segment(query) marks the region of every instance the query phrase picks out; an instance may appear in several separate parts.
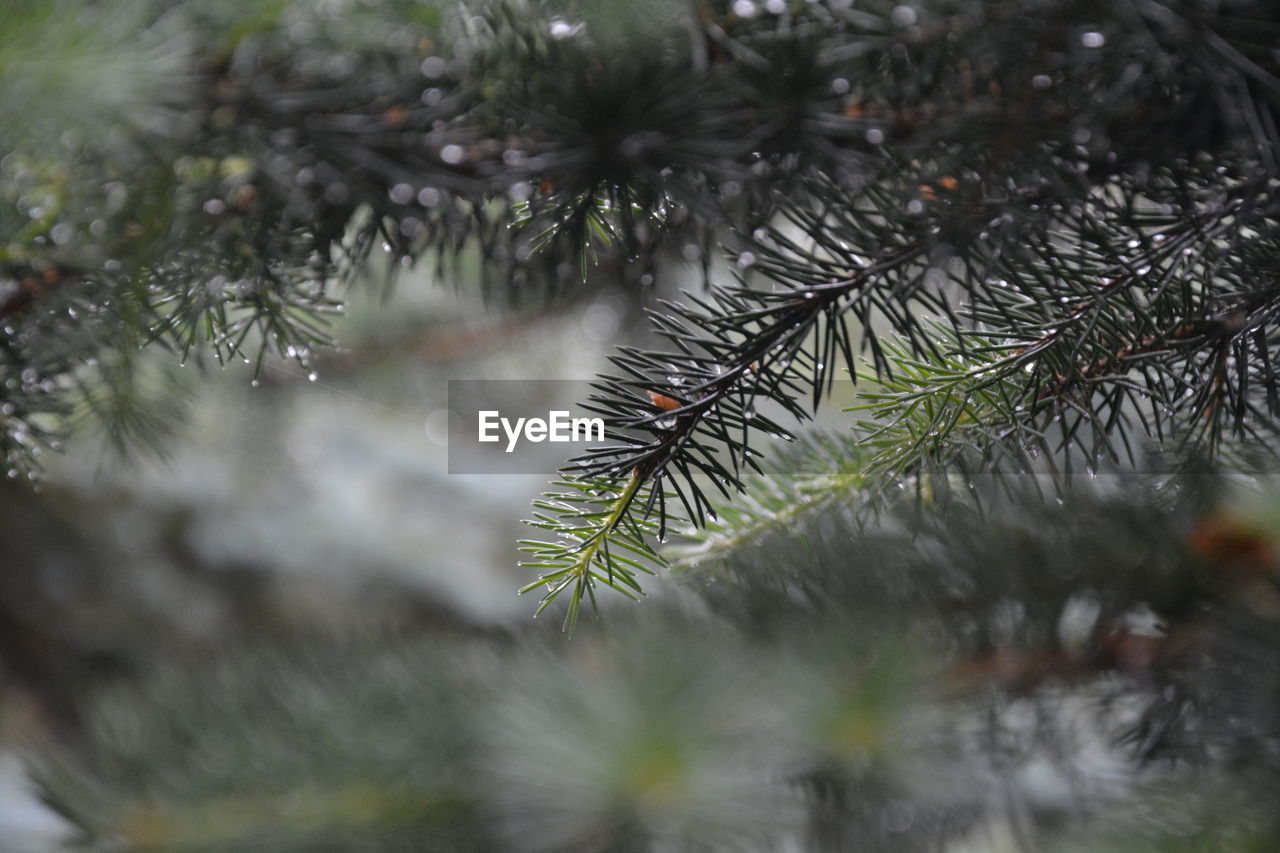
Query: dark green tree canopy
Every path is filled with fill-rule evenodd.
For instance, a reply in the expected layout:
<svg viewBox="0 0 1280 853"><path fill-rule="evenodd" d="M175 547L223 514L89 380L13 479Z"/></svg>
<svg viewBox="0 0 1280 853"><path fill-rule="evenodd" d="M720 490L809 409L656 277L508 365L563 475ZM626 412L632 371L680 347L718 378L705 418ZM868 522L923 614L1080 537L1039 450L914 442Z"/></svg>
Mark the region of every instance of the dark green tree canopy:
<svg viewBox="0 0 1280 853"><path fill-rule="evenodd" d="M466 848L540 850L945 849L1006 801L1011 846L1035 849L1066 813L1106 816L1086 833L1051 836L1066 849L1275 849L1277 570L1274 521L1221 509L1230 484L1271 463L1280 404L1280 5L1268 0L645 0L641 2L333 0L102 3L92 0L0 0L0 452L8 479L37 479L44 455L94 420L121 446L160 442L182 386L153 382L142 349L167 351L174 362L295 360L309 372L347 293L419 264L480 287L497 312L561 304L609 281L651 308L656 345L618 348L585 406L606 419L606 442L572 461L534 506L526 585L571 628L602 586L639 598L640 575L668 565L700 593L698 614L654 606L651 623L620 616L616 634L560 658L489 636L450 656L394 641L344 657L319 645L164 677L106 707L83 737L90 767L43 764L47 796L84 831L83 849L269 850ZM796 431L847 374L857 382L847 429L836 435ZM1104 768L1072 763L1079 730L1098 734ZM1159 823L1134 836L1128 807ZM692 268L701 285L668 298ZM427 659L432 678L404 678Z"/></svg>
<svg viewBox="0 0 1280 853"><path fill-rule="evenodd" d="M132 396L137 348L151 343L188 356L260 360L272 349L305 363L325 339L325 318L380 244L405 265L479 260L494 295L520 304L579 291L589 268L641 288L688 262L702 264L708 287L654 317L668 349L620 352L593 405L609 419L610 443L570 468L570 501L551 496L538 513L554 541L530 545L550 596L572 589L575 603L598 581L635 592L634 573L656 556L644 538L678 515L703 525L712 509L706 488L729 495L754 463L753 434L784 432L756 410L766 400L803 415L843 368L868 379L861 444L870 450L865 472L903 476L940 464L1076 470L1143 464L1144 445L1230 452L1268 442L1279 396L1272 361L1276 281L1277 11L1267 2L835 2L582 4L496 0L448 8L412 3L132 4L126 14L96 3L10 2L0 52L6 115L2 176L3 451L12 477L38 469L37 456L87 411L104 416L119 439L158 427ZM710 274L721 246L733 274Z"/></svg>

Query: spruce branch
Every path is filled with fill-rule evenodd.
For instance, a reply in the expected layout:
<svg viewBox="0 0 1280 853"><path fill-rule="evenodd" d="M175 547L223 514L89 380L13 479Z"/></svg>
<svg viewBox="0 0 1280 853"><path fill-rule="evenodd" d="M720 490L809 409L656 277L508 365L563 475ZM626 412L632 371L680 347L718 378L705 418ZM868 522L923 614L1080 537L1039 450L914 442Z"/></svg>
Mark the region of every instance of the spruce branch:
<svg viewBox="0 0 1280 853"><path fill-rule="evenodd" d="M865 473L865 452L852 434L819 433L799 435L794 444L776 456L762 462L762 473L751 472L744 477L742 493L731 500L716 500L715 512L701 528L690 528L681 532L681 538L689 543L667 549L664 555L670 560L674 570L687 571L698 569L757 543L767 536L788 532L793 534L823 507L833 502L857 501L870 502L874 500L874 489Z"/></svg>
<svg viewBox="0 0 1280 853"><path fill-rule="evenodd" d="M598 559L611 566L609 552L592 547L620 527L641 534L640 523L663 539L668 525L666 490L670 490L694 525L702 528L716 514L705 491L708 484L725 497L742 488L744 471L761 471L749 435L758 430L781 438L787 431L756 410L770 400L799 419L808 416L800 397L811 397L814 406L830 389L838 359L854 364L854 344L844 316L858 305L865 316L879 293L869 285L881 278L892 281L919 256L909 245L881 260L845 273L778 290L759 290L747 285L714 289L706 298L689 294L690 306L669 303L673 316L654 314L655 327L675 348L657 353L627 347L610 358L623 374L602 376L585 408L604 416L607 439L617 443L593 449L572 461L568 469L601 485L614 500L609 510L567 516L587 522L584 529L569 529L576 542L589 543L557 558L553 595L573 585L571 620L590 588L586 566ZM640 503L633 499L640 484L651 484L650 499ZM538 517L534 526L551 525L551 519ZM528 588L549 584L545 577Z"/></svg>
<svg viewBox="0 0 1280 853"><path fill-rule="evenodd" d="M1279 238L1275 193L1265 182L1251 181L1205 193L1192 190L1179 199L1162 199L1164 178L1139 188L1114 184L1087 202L1055 216L1038 239L989 261L1000 286L972 300L967 312L982 328L998 330L1007 369L1021 368L1029 374L1025 420L1045 415L1063 419L1068 439L1076 429L1088 423L1106 455L1133 461L1133 450L1109 440L1137 429L1164 443L1177 434L1212 452L1226 440L1262 439L1274 431L1278 379L1273 367L1274 323L1280 306L1274 262L1267 257Z"/></svg>
<svg viewBox="0 0 1280 853"><path fill-rule="evenodd" d="M1020 191L1020 216L1011 216L1006 196L994 194L922 204L918 223L899 231L902 194L879 183L850 196L821 175L809 181L813 202L795 202L780 212L808 247L780 226L756 234L744 255L753 271L773 280L770 291L743 283L688 297L690 305L666 303L654 326L675 347L662 351L622 350L612 358L621 374L602 376L588 407L605 417L610 446L592 449L572 463L592 476L621 477L624 472L671 486L695 525L704 527L715 514L705 488L742 491L744 471L759 470L749 438L752 431L783 432L755 412L766 400L801 418L828 390L839 360L856 376L862 371L854 350L869 350L871 373L886 383L867 400L877 422L862 439L877 450L866 471L902 477L934 464L954 465L974 452L988 464L995 453L1016 448L1018 470L1033 470L1041 452L1052 470L1072 471L1077 449L1090 471L1102 463L1138 465L1135 429L1162 441L1177 436L1212 451L1224 441L1218 409L1229 403L1238 436L1262 437L1272 421L1277 382L1270 357L1251 354L1272 347L1265 326L1279 307L1264 248L1276 238L1275 202L1266 181L1244 181L1228 186L1176 184L1203 176L1194 167L1137 181L1113 180L1075 196L1060 197L1047 187ZM944 231L940 219L967 210ZM858 347L849 320L859 320Z"/></svg>
<svg viewBox="0 0 1280 853"><path fill-rule="evenodd" d="M1043 434L1024 424L1018 414L1026 408L1029 396L1028 379L1015 360L1000 356L992 341L969 334L962 345L960 335L953 327L934 321L925 328L937 345L937 351L924 358L902 338L884 340L880 346L891 368L880 375L869 369L858 377L868 385L858 392L859 404L845 410L865 415L855 423L855 445L868 451L861 474L899 478L930 466L950 466L975 449L980 453L1001 445L1037 454L1046 440Z"/></svg>
<svg viewBox="0 0 1280 853"><path fill-rule="evenodd" d="M614 481L605 478L567 477L553 484L557 491L547 492L533 503L534 517L525 523L554 537L553 541L524 539L517 544L529 557L521 562L522 567L541 571L539 579L519 589L522 594L541 588L545 590L536 613L541 613L564 593L570 597L563 626L567 633L575 630L584 598L595 604L595 588L600 583L634 600L643 593L637 579L638 573L650 574L667 563L651 545L651 538L665 538L656 522L630 512L634 503L650 506L657 501L661 518L666 521L665 503L668 498L639 476L634 474L620 489Z"/></svg>
<svg viewBox="0 0 1280 853"><path fill-rule="evenodd" d="M560 4L479 0L445 11L400 1L342 11L311 0L271 5L140 4L127 15L105 16L94 4L19 4L0 43L7 112L40 120L9 124L3 138L17 145L0 170L15 192L1 207L2 257L37 273L50 266L92 281L162 281L163 304L132 284L113 291L110 322L141 322L179 352L210 345L221 358L260 355L240 332L252 326L287 352L323 338L288 316L321 314L312 286L357 270L371 248L386 243L398 264L430 259L440 271L474 253L493 292L519 299L559 296L584 269L563 259L564 250L613 231L600 260L641 281L674 238L709 248L732 227L746 234L764 225L807 176L826 175L837 194L878 183L899 209L882 208L884 236L938 226L929 253L948 240L960 247L987 208L963 203L964 195L1029 208L1031 195L1080 198L1106 178L1167 168L1205 154L1231 169L1223 183L1260 170L1275 174L1277 74L1266 40L1280 29L1274 9L1257 2L1224 9L1196 2L1154 2L1105 10L1076 0L1054 0L1029 11L1020 4L880 3L857 7L824 3L743 17L725 5L646 4L619 16ZM28 313L41 297L3 287L0 304L6 318ZM49 175L57 204L46 204L31 175ZM529 241L542 232L555 239L547 252L533 251ZM591 200L607 199L611 215L598 217ZM267 294L259 306L240 291ZM910 200L924 209L903 217Z"/></svg>
<svg viewBox="0 0 1280 853"><path fill-rule="evenodd" d="M1026 453L1062 463L1070 474L1075 448L1091 470L1102 460L1133 466L1140 461L1134 437L1214 453L1224 442L1263 439L1274 432L1278 378L1271 366L1278 295L1270 262L1260 263L1260 249L1275 239L1275 202L1270 192L1254 181L1231 188L1229 198L1187 199L1180 217L1131 188L1113 185L1087 201L1051 214L1043 231L1025 245L999 248L980 241L955 277L970 296L961 313L975 328L936 325L926 335L939 344L924 356L904 334L884 345L893 369L875 371L882 388L860 394L875 424L864 424L866 442L880 449L873 468L901 475L931 459L954 463L968 449L990 464L992 451L1018 448L1024 469L1033 467Z"/></svg>

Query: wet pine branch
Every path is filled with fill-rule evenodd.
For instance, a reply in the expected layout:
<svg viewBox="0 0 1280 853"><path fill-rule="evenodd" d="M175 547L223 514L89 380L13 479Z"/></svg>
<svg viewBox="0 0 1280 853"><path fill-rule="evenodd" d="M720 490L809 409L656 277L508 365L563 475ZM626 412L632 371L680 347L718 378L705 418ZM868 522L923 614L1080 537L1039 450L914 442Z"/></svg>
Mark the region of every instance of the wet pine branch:
<svg viewBox="0 0 1280 853"><path fill-rule="evenodd" d="M519 549L529 556L520 565L540 573L539 579L522 587L521 594L540 589L544 594L537 610L538 615L564 594L569 598L563 628L571 633L578 621L584 599L595 605L595 588L602 584L634 600L643 593L637 579L639 573L650 574L667 563L654 548L651 540L662 537L655 521L631 512L634 503L650 507L653 501L666 499L641 477L633 476L620 488L609 478L566 478L552 485L558 490L547 492L533 503L534 517L525 523L554 538L520 540ZM668 521L663 508L662 520Z"/></svg>
<svg viewBox="0 0 1280 853"><path fill-rule="evenodd" d="M598 15L559 3L479 0L454 9L398 1L341 11L311 0L277 4L137 4L118 16L86 3L77 15L46 1L16 7L0 40L0 72L22 84L2 88L0 110L28 118L0 130L4 145L0 306L9 356L3 368L17 379L34 368L38 382L5 385L13 429L35 435L37 418L56 425L66 402L35 389L73 374L88 349L118 349L137 336L102 334L131 322L183 355L207 347L221 359L261 358L264 345L294 354L322 345L332 279L362 273L368 251L384 244L398 262L432 261L442 271L470 252L484 258L486 283L515 300L556 296L578 279L602 235L613 244L598 258L631 282L656 271L665 250L692 240L705 250L734 228L748 234L770 220L803 173L832 176L836 194L886 180L883 144L892 145L907 173L913 156L940 157L941 168L918 185L924 203L968 183L975 168L1024 188L1044 177L1046 159L1078 153L1091 181L1174 163L1209 150L1222 162L1250 161L1275 173L1276 57L1261 47L1280 27L1267 4L1146 3L1125 12L1067 0L1026 8L1022 3L792 4L739 16L730 4L612 6ZM64 310L63 289L111 308L76 336L44 334L29 317ZM1073 184L1058 174L1049 189L1069 195ZM884 225L909 226L900 209Z"/></svg>
<svg viewBox="0 0 1280 853"><path fill-rule="evenodd" d="M1022 203L1042 209L1024 228L1003 228L1011 219L994 194L970 200L966 219L983 230L967 234L940 221L959 205L921 205L921 220L905 235L883 225L902 195L877 184L845 204L823 204L832 187L816 178L811 203L784 211L794 233L780 226L755 235L748 258L752 272L772 281L770 290L743 282L665 306L653 323L673 347L654 351L624 349L612 358L620 373L602 376L589 408L604 416L612 445L591 450L573 463L594 476L650 479L672 490L697 528L716 521L708 489L726 498L744 488L744 473L759 472L752 432L785 433L756 410L768 402L801 419L821 400L839 364L879 389L865 391L859 443L874 451L861 471L865 476L902 477L975 459L990 467L1001 454L1016 470L1093 471L1102 463L1141 465L1144 439L1179 440L1211 452L1223 442L1220 409L1229 404L1240 436L1265 436L1275 419L1280 375L1271 369L1272 326L1280 301L1269 259L1276 236L1276 202L1267 180L1171 189L1168 175L1141 182L1114 181L1074 199L1022 190ZM664 529L664 507L657 506L658 529Z"/></svg>
<svg viewBox="0 0 1280 853"><path fill-rule="evenodd" d="M703 568L752 545L767 536L784 532L795 533L816 513L832 502L847 501L871 502L874 490L866 474L866 453L855 436L816 433L799 437L796 442L775 457L762 462L763 473L750 473L744 479L742 493L729 500L716 500L715 517L708 518L704 527L681 531L682 543L663 552L675 569L685 571Z"/></svg>

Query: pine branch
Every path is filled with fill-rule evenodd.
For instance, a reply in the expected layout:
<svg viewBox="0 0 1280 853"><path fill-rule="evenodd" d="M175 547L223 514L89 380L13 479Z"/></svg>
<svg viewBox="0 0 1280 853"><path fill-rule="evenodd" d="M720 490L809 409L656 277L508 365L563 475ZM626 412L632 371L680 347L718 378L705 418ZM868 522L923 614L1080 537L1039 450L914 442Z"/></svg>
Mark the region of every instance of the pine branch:
<svg viewBox="0 0 1280 853"><path fill-rule="evenodd" d="M1096 441L1089 455L1134 461L1134 451L1125 433L1138 430L1161 442L1192 441L1212 452L1226 441L1258 440L1274 432L1279 377L1271 366L1275 320L1280 304L1272 262L1265 259L1280 236L1276 226L1277 201L1259 182L1246 182L1200 195L1190 188L1174 216L1169 202L1161 203L1161 183L1154 182L1139 190L1121 185L1110 202L1103 196L1058 218L1039 241L988 261L1002 286L973 299L968 313L986 329L999 329L1006 373L1020 367L1029 374L1023 421L1063 419L1064 448L1085 424Z"/></svg>
<svg viewBox="0 0 1280 853"><path fill-rule="evenodd" d="M665 539L665 530L647 516L655 502L663 525L668 521L665 506L668 497L638 476L632 476L620 490L607 478L567 478L554 484L560 491L546 493L532 505L538 510L526 524L549 533L555 540L520 540L520 550L530 555L520 566L540 571L539 579L521 588L520 593L546 588L536 613L540 614L564 593L570 596L563 627L571 633L576 626L584 598L595 604L595 588L600 583L634 600L643 593L637 579L637 573L651 574L666 563L649 542L651 538ZM647 507L643 515L632 512L633 505Z"/></svg>
<svg viewBox="0 0 1280 853"><path fill-rule="evenodd" d="M1203 151L1244 171L1273 164L1277 86L1274 57L1261 46L1280 24L1265 3L1223 11L1190 2L1149 3L1121 11L1058 0L1027 14L1020 4L809 5L743 17L727 6L638 8L629 16L570 11L555 3L479 2L451 12L399 1L355 9L357 24L314 0L263 7L252 4L151 6L105 20L95 7L80 16L45 3L26 4L0 44L0 69L24 84L5 88L10 114L42 117L5 130L26 149L5 157L4 177L17 191L2 220L15 284L52 268L112 290L113 323L144 321L180 352L204 342L223 358L262 355L241 332L256 327L277 347L300 351L323 340L310 321L327 307L319 283L360 267L370 249L385 242L397 263L430 258L442 269L471 252L482 258L492 289L518 299L561 294L583 269L561 255L612 229L612 247L599 257L631 281L653 274L663 248L692 238L707 270L714 237L731 225L748 234L768 221L804 175L825 174L839 192L878 182L900 205L880 205L886 231L908 231L935 204L950 211L928 251L949 240L961 246L986 206L959 203L969 192L1028 208L1022 193L1083 198L1089 182L1178 163ZM0 292L5 318L28 314L38 292ZM61 182L56 205L38 204L32 173ZM933 174L911 181L913 158L934 161ZM597 217L588 199L606 199L611 216ZM85 124L118 131L77 138ZM1025 56L1051 57L1044 68L1028 69ZM540 233L551 239L546 253L529 244ZM232 176L206 164L243 164ZM899 154L886 170L884 141ZM1003 50L1010 42L1028 46L1024 56ZM157 80L184 82L156 92Z"/></svg>
<svg viewBox="0 0 1280 853"><path fill-rule="evenodd" d="M669 548L664 554L678 571L695 570L752 546L766 536L798 531L821 508L833 502L874 502L874 490L865 474L865 454L853 436L818 433L801 436L796 444L775 458L763 462L763 473L751 473L744 478L742 493L733 500L717 500L714 517L709 517L705 526L682 531L681 538L691 540L690 544Z"/></svg>
<svg viewBox="0 0 1280 853"><path fill-rule="evenodd" d="M1032 401L1027 376L1016 358L1000 357L991 340L968 334L963 340L954 328L935 322L927 330L938 351L924 359L903 339L883 341L881 347L891 368L879 375L872 370L861 375L860 380L875 387L858 391L859 404L845 410L865 413L867 417L857 422L856 446L872 450L862 469L863 475L899 478L929 467L953 467L972 451L989 456L994 448L1010 447L1027 454L1047 450L1048 438L1020 415Z"/></svg>
<svg viewBox="0 0 1280 853"><path fill-rule="evenodd" d="M874 399L878 424L864 439L880 449L869 470L901 477L931 464L955 464L971 449L989 464L996 449L1018 449L1020 470L1032 470L1040 452L1070 474L1076 449L1090 471L1102 462L1138 464L1132 430L1144 430L1157 440L1193 441L1212 453L1225 440L1216 411L1230 400L1238 435L1258 436L1270 427L1280 376L1270 369L1269 333L1263 329L1280 305L1276 288L1255 283L1269 276L1266 249L1276 237L1275 202L1264 182L1243 181L1221 189L1195 167L1133 183L1118 179L1079 199L1034 189L1020 194L1026 221L1010 217L1007 198L978 197L920 205L923 220L905 234L887 226L902 197L878 183L851 197L822 177L810 182L813 202L795 202L783 211L814 248L805 248L779 227L758 235L742 256L776 288L722 287L655 318L655 326L676 347L663 351L624 350L613 358L624 374L603 376L590 408L605 417L611 446L594 449L574 463L592 475L616 477L625 471L671 485L694 523L703 527L713 512L704 488L742 490L742 471L757 468L750 433L783 431L754 413L767 400L802 418L801 387L817 406L839 361L857 376L850 318L855 318L873 370L891 389ZM967 206L964 222L1001 224L1000 229L964 233L954 221L946 235L939 220ZM960 306L946 290L948 281L959 285L968 301ZM975 325L988 339L971 341L958 333ZM899 342L882 343L879 324L892 328ZM1184 183L1199 176L1205 189Z"/></svg>

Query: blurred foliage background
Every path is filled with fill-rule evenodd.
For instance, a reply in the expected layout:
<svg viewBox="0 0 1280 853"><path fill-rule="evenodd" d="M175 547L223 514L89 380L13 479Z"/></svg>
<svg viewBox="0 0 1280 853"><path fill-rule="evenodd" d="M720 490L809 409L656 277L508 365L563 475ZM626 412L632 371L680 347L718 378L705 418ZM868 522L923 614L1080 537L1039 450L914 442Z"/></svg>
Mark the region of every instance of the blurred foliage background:
<svg viewBox="0 0 1280 853"><path fill-rule="evenodd" d="M593 2L478 0L453 6L395 0L193 3L0 0L0 734L0 851L1276 850L1280 735L1280 493L1272 477L1280 379L1276 369L1280 11L1262 0L1160 0ZM447 474L447 379L598 378L612 443L537 505L544 542L525 543L531 566L515 567L521 517L546 478ZM857 396L830 383L843 368L859 376ZM651 569L640 605L605 591L633 592Z"/></svg>

